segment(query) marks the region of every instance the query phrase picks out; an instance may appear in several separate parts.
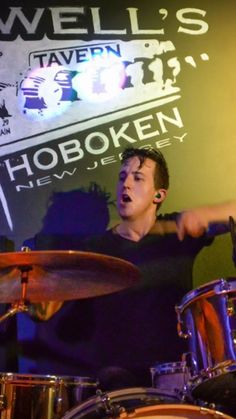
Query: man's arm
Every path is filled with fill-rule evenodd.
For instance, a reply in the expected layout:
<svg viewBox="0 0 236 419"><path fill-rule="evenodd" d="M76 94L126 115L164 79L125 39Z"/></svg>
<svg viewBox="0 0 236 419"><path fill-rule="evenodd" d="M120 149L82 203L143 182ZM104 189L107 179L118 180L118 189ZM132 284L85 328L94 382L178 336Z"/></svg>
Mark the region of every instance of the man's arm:
<svg viewBox="0 0 236 419"><path fill-rule="evenodd" d="M236 218L236 201L226 203L199 207L181 212L177 220L177 234L179 239L182 240L184 239L185 235L189 235L193 237L199 237L206 232L212 236L224 233L229 231L229 216Z"/></svg>

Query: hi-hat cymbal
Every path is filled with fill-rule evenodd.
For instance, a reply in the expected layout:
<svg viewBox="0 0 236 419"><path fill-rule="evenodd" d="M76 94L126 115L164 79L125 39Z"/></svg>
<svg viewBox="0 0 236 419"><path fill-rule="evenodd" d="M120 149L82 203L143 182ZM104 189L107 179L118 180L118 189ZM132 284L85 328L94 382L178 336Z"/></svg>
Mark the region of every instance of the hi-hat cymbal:
<svg viewBox="0 0 236 419"><path fill-rule="evenodd" d="M68 250L70 251L37 251L4 253L0 253L0 303L13 303L21 298L21 272L26 270L28 278L27 294L26 299L31 302L54 301L60 301L76 299L80 299L108 294L124 289L136 284L139 278L139 270L131 263L115 257L94 253Z"/></svg>

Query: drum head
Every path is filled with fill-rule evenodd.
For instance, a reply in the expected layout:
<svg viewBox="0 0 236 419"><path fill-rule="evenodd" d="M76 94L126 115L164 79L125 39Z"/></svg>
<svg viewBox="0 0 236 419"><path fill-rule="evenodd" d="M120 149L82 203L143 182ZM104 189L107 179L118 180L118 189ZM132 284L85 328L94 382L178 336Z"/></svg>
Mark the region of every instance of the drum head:
<svg viewBox="0 0 236 419"><path fill-rule="evenodd" d="M182 312L186 309L188 305L193 303L195 301L203 297L210 297L214 295L219 295L227 293L231 294L236 292L236 278L222 278L207 283L202 285L195 289L188 292L183 298L179 306L178 307L179 311Z"/></svg>
<svg viewBox="0 0 236 419"><path fill-rule="evenodd" d="M129 388L107 393L103 393L99 396L93 397L73 409L72 409L65 414L64 419L93 419L122 418L122 414L131 415L136 411L136 409L141 407L155 405L166 403L170 404L174 403L178 403L178 399L172 395L157 390L153 388Z"/></svg>
<svg viewBox="0 0 236 419"><path fill-rule="evenodd" d="M233 419L232 417L228 416L217 411L201 407L189 405L161 405L155 406L146 407L138 409L131 415L124 413L119 416L120 419L138 418L153 419L157 418L174 419L179 418L186 419L190 418L191 419L212 419L216 418Z"/></svg>
<svg viewBox="0 0 236 419"><path fill-rule="evenodd" d="M167 394L161 394L157 390L150 388L146 389L142 388L131 388L129 389L124 389L105 394L101 394L101 396L92 398L86 402L67 412L63 417L65 419L127 419L139 418L152 419L158 418L173 419L179 418L186 419L214 419L218 418L227 419L233 419L232 417L218 411L198 406L194 406L186 404L180 404Z"/></svg>

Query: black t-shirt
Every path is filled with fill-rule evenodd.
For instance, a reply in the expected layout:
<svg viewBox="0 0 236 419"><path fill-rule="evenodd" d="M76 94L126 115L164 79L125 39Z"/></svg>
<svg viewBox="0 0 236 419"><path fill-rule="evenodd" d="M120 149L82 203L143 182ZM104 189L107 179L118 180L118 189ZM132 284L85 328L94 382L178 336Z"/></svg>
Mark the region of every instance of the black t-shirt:
<svg viewBox="0 0 236 419"><path fill-rule="evenodd" d="M84 300L65 302L61 310L46 322L36 323L36 334L33 345L36 349L37 367L33 372L44 373L83 375L94 376L105 382L104 387L116 387L111 382L117 376L117 387L128 386L146 386L151 385L150 367L157 362L171 362L180 361L181 356L187 349L186 343L177 335L177 319L175 311L175 306L192 287L192 271L194 259L203 246L209 244L209 240L205 236L195 239L187 236L181 243L175 234L160 235L156 234L148 234L137 242L126 239L109 230L103 236L89 238L81 243L73 243L73 248L115 256L129 261L138 266L141 272L141 281L137 286L112 294ZM67 249L71 247L68 239L64 244ZM22 349L27 351L27 345L22 341ZM38 244L38 248L43 246Z"/></svg>

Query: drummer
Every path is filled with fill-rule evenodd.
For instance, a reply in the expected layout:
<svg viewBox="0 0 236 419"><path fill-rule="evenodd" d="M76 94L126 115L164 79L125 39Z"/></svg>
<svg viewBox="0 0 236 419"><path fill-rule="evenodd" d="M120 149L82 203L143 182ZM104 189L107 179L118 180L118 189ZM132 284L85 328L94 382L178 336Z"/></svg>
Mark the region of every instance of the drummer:
<svg viewBox="0 0 236 419"><path fill-rule="evenodd" d="M37 305L33 306L34 315L42 320L49 320L37 324L37 337L47 342L48 350L41 351L37 359L37 368L33 372L42 373L71 374L73 365L73 375L83 375L96 376L100 381L102 388L108 390L126 387L151 385L150 367L157 362L173 362L181 360L181 356L186 349L185 342L177 336L175 305L192 287L192 272L194 260L203 247L211 243L214 235L227 231L229 215L236 217L236 203L231 203L200 207L177 214L158 215L161 205L167 197L169 185L169 176L167 164L164 157L160 151L150 148L135 149L130 147L123 152L117 187L117 207L120 218L119 223L101 235L88 238L78 245L78 249L110 255L127 260L138 266L141 272L141 281L134 287L112 294L75 302L66 302L59 311L60 306L54 307L55 314L50 318L53 312L48 303L45 312L40 311ZM57 361L61 350L61 362ZM67 240L67 249L71 248Z"/></svg>

